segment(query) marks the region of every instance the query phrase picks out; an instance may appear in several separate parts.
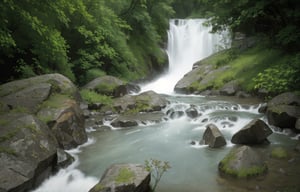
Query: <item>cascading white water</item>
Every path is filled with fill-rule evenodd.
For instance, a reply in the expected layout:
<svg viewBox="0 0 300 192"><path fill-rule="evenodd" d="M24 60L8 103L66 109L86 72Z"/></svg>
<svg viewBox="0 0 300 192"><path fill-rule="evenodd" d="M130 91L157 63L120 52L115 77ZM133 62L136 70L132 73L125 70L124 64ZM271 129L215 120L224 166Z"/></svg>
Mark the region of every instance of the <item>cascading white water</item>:
<svg viewBox="0 0 300 192"><path fill-rule="evenodd" d="M185 74L191 70L194 63L220 50L228 47L228 40L229 40L227 32L215 34L210 33L211 27L203 25L206 20L204 19L171 19L170 22L170 27L168 33L168 46L166 51L168 55L169 65L169 69L166 73L156 80L148 84L142 86L142 91L152 90L158 93L163 93L168 94L172 93L175 85Z"/></svg>

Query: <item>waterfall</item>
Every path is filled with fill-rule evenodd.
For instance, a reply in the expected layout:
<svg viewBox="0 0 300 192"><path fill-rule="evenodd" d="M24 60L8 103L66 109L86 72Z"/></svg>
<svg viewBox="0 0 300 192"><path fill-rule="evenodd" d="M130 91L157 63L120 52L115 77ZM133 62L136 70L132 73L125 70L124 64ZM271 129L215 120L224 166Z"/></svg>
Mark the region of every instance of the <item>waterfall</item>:
<svg viewBox="0 0 300 192"><path fill-rule="evenodd" d="M160 77L154 81L148 84L142 86L142 91L152 90L159 93L171 94L176 84L185 74L191 70L194 63L222 49L227 48L229 42L225 42L225 40L229 40L227 32L215 34L210 33L212 27L203 25L206 20L204 19L172 19L170 21L168 33L168 44L166 52L167 52L169 63L169 68L167 72Z"/></svg>

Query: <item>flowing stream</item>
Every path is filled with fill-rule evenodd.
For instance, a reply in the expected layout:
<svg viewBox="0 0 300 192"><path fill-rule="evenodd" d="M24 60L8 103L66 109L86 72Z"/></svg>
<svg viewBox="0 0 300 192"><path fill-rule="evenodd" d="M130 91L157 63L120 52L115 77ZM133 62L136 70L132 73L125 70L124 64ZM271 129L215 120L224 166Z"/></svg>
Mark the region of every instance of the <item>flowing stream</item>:
<svg viewBox="0 0 300 192"><path fill-rule="evenodd" d="M258 111L260 103L252 99L247 100L219 97L186 96L173 94L173 88L176 82L187 72L191 69L194 62L216 52L216 45L222 45L220 36L209 34L209 28L201 26L204 20L171 20L170 24L168 48L169 62L170 69L167 73L156 81L143 86L143 91L150 90L165 94L170 103L163 112L167 113L169 109L183 112L192 105L197 109L199 116L195 118L188 117L184 112L182 116L170 118L167 114L164 121L157 123L142 124L136 127L121 129L98 129L87 127L89 141L76 149L69 151L77 160L66 169L62 169L54 176L45 181L35 192L64 192L68 191L77 192L86 192L98 182L107 167L115 163L137 163L144 164L145 160L153 158L169 162L172 167L163 177L157 188L157 192L185 192L225 192L233 190L225 187L218 173L218 164L233 146L230 140L233 134L253 119L258 118L265 119ZM206 126L211 123L216 124L227 140L227 146L219 149L212 149L207 146L199 144ZM288 137L274 133L270 138L271 143L289 146L293 144Z"/></svg>

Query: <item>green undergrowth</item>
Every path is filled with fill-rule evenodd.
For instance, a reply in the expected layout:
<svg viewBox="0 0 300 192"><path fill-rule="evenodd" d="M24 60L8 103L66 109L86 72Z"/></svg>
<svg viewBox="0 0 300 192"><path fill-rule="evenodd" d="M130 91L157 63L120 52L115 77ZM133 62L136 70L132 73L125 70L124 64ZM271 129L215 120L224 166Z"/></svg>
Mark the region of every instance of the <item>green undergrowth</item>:
<svg viewBox="0 0 300 192"><path fill-rule="evenodd" d="M217 89L221 88L224 84L230 81L235 80L244 91L253 92L257 88L256 84L259 82L253 80L258 77L257 76L265 70L272 67L286 64L287 62L292 56L284 54L279 50L267 48L263 46L257 46L242 52L232 49L226 50L213 55L201 61L200 60L200 65L212 65L216 72L213 74L208 74L213 76L210 81L205 84L201 84L197 82L192 83L191 89L195 90L202 91L206 89ZM225 70L217 70L223 68Z"/></svg>
<svg viewBox="0 0 300 192"><path fill-rule="evenodd" d="M109 96L99 94L94 91L89 90L85 89L84 89L80 91L80 94L83 99L84 100L90 104L93 103L101 103L107 105L113 104L112 103L112 98Z"/></svg>

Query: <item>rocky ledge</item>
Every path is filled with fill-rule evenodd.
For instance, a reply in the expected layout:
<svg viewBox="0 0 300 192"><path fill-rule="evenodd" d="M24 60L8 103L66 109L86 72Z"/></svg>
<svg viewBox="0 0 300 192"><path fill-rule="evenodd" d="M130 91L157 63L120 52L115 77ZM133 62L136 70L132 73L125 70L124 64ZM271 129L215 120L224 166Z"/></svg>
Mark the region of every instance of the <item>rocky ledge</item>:
<svg viewBox="0 0 300 192"><path fill-rule="evenodd" d="M49 74L7 83L0 86L0 122L1 126L0 133L0 163L1 167L0 174L0 191L10 191L19 192L28 191L37 186L46 178L61 166L65 166L72 162L72 158L64 152L62 153L60 149L71 149L87 141L87 136L85 131L83 114L79 106L81 98L77 89L73 83L65 77L59 74Z"/></svg>

